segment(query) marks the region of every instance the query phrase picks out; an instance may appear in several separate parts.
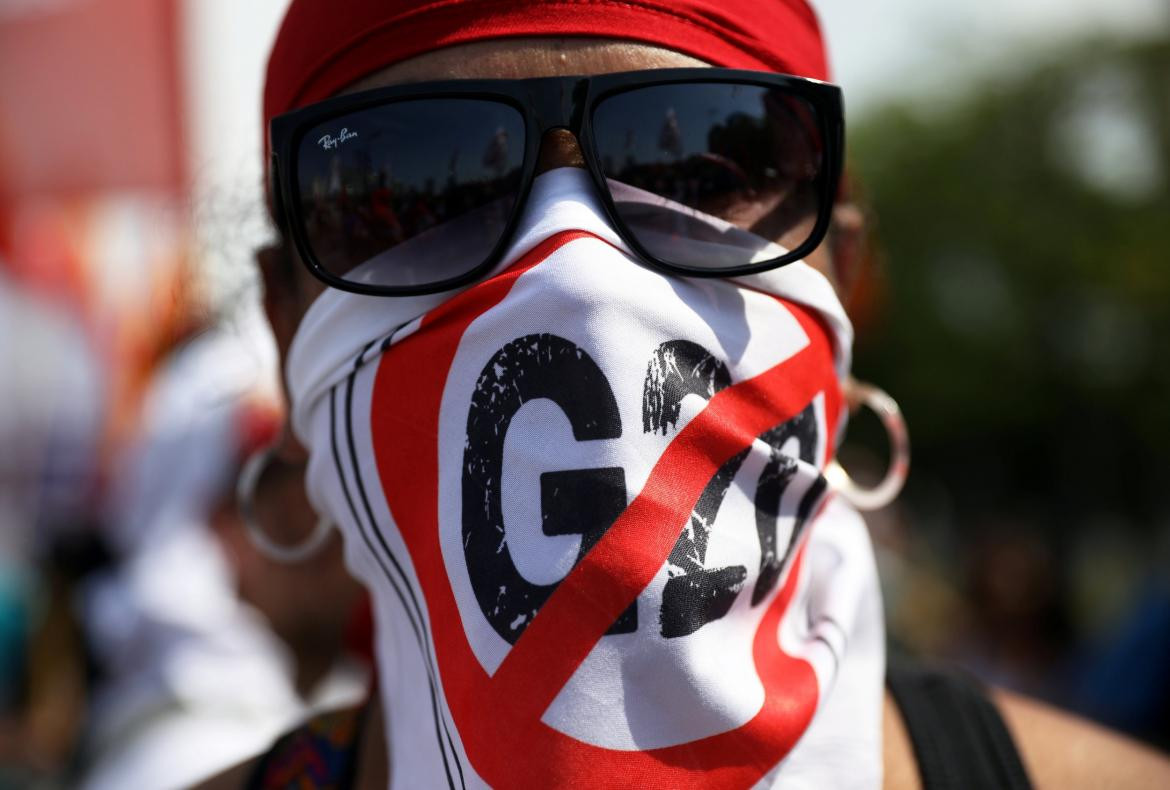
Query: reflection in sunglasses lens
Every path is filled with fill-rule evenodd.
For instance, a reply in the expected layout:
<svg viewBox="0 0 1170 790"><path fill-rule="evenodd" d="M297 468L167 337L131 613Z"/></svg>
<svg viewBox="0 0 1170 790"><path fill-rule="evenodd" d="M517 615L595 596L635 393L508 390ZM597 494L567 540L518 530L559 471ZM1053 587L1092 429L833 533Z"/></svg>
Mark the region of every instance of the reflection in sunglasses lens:
<svg viewBox="0 0 1170 790"><path fill-rule="evenodd" d="M774 87L724 83L657 85L619 93L601 101L594 111L593 126L598 156L621 220L644 248L661 261L695 269L725 269L773 259L801 245L810 237L817 218L824 145L814 108L801 98Z"/></svg>
<svg viewBox="0 0 1170 790"><path fill-rule="evenodd" d="M487 100L444 98L408 100L342 115L309 129L298 145L296 178L304 233L318 261L329 273L352 282L389 286L419 286L439 283L464 275L482 263L502 237L519 191L525 142L523 118L514 107Z"/></svg>

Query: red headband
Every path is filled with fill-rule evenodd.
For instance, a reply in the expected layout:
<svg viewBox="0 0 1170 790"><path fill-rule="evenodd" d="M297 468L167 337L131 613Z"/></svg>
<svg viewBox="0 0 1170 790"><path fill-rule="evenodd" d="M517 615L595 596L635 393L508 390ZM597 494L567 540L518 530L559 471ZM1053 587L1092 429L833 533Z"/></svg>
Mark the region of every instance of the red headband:
<svg viewBox="0 0 1170 790"><path fill-rule="evenodd" d="M826 80L828 76L827 58L816 15L806 0L346 0L292 0L270 54L264 98L265 125L275 115L325 98L378 69L447 46L489 39L530 36L577 36L629 40L666 47L719 66L780 72Z"/></svg>

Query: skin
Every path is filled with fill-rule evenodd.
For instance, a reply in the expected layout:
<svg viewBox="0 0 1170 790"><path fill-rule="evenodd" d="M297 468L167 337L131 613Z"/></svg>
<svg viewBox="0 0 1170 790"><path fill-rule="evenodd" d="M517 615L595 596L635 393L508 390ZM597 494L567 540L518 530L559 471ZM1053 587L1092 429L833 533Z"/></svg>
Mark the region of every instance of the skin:
<svg viewBox="0 0 1170 790"><path fill-rule="evenodd" d="M334 530L319 553L300 563L284 564L268 559L257 550L248 539L233 496L223 502L212 515L211 525L234 569L240 598L261 612L270 628L287 646L293 657L293 683L299 694L307 698L335 664L343 648L345 632L350 623L349 613L353 612L364 594L364 588L349 575L344 563L341 537ZM303 475L297 474L295 467L272 464L270 473L263 475L257 490L257 517L273 540L291 544L300 536L286 534L285 512L312 513L304 492Z"/></svg>
<svg viewBox="0 0 1170 790"><path fill-rule="evenodd" d="M1011 730L1035 785L1040 788L1114 787L1119 788L1170 787L1170 761L1151 750L1054 709L1001 691L993 695ZM347 93L387 85L430 80L486 77L507 78L592 74L643 69L708 65L692 58L666 49L630 43L581 39L515 39L463 45L433 52L384 69L351 86ZM283 359L302 314L324 287L298 262L284 266L272 252L260 256L267 309ZM860 212L844 204L837 209L830 239L805 260L827 276L843 297L849 289L862 227ZM912 747L899 712L887 694L883 712L885 788L920 788ZM373 720L364 735L356 786L362 788L386 788L387 767L378 696L374 695ZM574 137L565 130L551 131L542 143L540 167L581 166L581 154ZM207 788L240 788L252 765L244 764L203 786ZM303 461L305 451L291 440L285 442L281 455L289 464Z"/></svg>

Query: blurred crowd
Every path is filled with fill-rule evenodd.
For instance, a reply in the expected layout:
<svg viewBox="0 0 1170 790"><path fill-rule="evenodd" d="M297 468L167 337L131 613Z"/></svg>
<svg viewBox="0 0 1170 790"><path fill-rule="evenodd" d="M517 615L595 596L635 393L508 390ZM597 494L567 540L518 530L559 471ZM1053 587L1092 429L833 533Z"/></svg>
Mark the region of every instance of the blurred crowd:
<svg viewBox="0 0 1170 790"><path fill-rule="evenodd" d="M312 561L288 568L267 559L245 538L233 495L240 464L251 451L271 440L279 425L278 402L272 393L273 358L255 321L226 328L200 328L179 339L154 365L138 395L136 423L115 447L101 445L99 364L86 358L88 341L54 310L5 280L6 300L20 309L3 312L8 370L40 370L38 378L6 377L3 395L23 419L3 423L5 454L2 563L0 567L0 786L76 786L100 788L183 786L256 753L309 711L361 700L369 681L367 615L361 590L344 571L338 540ZM44 363L72 347L65 370ZM38 337L34 348L18 340L24 336Z"/></svg>
<svg viewBox="0 0 1170 790"><path fill-rule="evenodd" d="M1007 74L976 81L946 99L875 106L850 121L851 179L872 224L868 268L850 309L860 331L855 369L900 399L915 446L910 482L900 501L869 519L879 554L891 651L956 661L986 680L1052 701L1161 746L1170 747L1170 346L1162 340L1170 331L1170 109L1164 76L1170 68L1170 32L1140 42L1084 41ZM36 15L0 15L0 410L0 787L129 787L188 783L255 753L306 712L360 699L369 687L368 616L363 593L344 571L339 544L302 566L283 566L263 558L245 538L233 493L241 463L280 431L282 403L274 350L260 315L247 242L211 253L200 239L188 176L167 151L132 151L140 170L127 185L126 146L105 149L114 165L70 170L70 157L19 152L9 119L31 99L19 89L39 47L68 45L71 36ZM886 451L879 426L858 415L842 453L847 467L881 473ZM103 5L148 19L122 34L165 47L153 38L164 4L114 0ZM174 107L145 108L108 135L167 134ZM208 259L219 255L241 271L228 291L209 286ZM175 86L136 84L131 99L171 91ZM150 64L128 61L105 76L116 81ZM47 110L41 123L71 121Z"/></svg>
<svg viewBox="0 0 1170 790"><path fill-rule="evenodd" d="M1166 746L1170 733L1170 495L1164 481L1170 476L1170 346L1161 341L1170 331L1170 223L1170 112L1163 79L1170 64L1170 35L1163 31L1143 42L1087 38L1018 72L973 85L958 99L878 108L852 133L855 174L873 211L878 258L872 303L855 312L861 322L855 367L897 394L915 439L915 462L908 489L889 519L893 567L883 573L893 640L911 650L952 656L988 679L1055 702Z"/></svg>

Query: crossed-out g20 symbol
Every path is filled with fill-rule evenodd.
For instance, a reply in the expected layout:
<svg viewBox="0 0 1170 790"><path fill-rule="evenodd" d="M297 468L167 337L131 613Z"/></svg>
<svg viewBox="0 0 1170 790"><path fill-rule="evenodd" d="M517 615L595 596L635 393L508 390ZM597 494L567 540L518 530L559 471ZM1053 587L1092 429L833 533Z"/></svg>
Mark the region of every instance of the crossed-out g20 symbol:
<svg viewBox="0 0 1170 790"><path fill-rule="evenodd" d="M486 619L501 637L513 645L558 585L532 583L519 572L508 549L501 488L505 438L512 418L527 401L544 398L556 404L567 417L577 441L620 438L623 430L613 390L597 363L581 348L561 336L545 333L518 337L493 353L478 379L468 411L462 487L462 542L472 589ZM664 638L684 637L727 614L749 575L743 565L709 568L704 565L710 533L720 505L750 450L746 448L725 462L704 489L667 560L669 577L663 592L658 626ZM771 455L760 474L755 495L756 524L761 554L759 573L751 593L752 606L759 605L776 585L812 509L825 487L820 478L803 495L788 544L778 547L778 518L781 500L796 475L797 461L781 450L795 438L800 460L812 464L818 440L815 414L811 403L803 411L759 437L771 447ZM540 478L542 530L547 535L580 535L577 562L586 555L628 505L624 471L619 466L544 472ZM683 397L694 394L708 399L731 384L728 368L701 345L685 340L662 342L649 359L642 394L643 431L667 434L677 426ZM634 603L610 627L608 634L633 633L639 626Z"/></svg>

